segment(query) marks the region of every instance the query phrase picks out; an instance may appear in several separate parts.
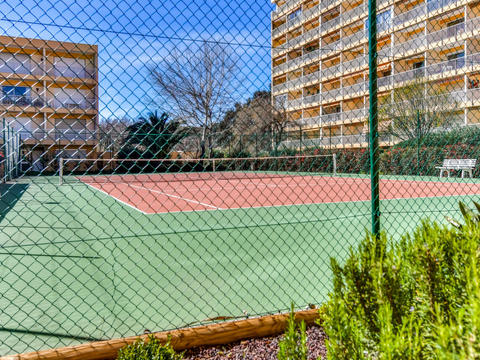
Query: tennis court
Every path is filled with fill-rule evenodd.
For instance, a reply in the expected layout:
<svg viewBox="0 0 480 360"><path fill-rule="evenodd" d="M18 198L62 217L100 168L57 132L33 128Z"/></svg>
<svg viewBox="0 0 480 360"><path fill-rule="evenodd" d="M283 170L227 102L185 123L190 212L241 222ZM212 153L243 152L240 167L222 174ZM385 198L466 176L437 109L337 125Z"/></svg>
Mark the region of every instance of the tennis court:
<svg viewBox="0 0 480 360"><path fill-rule="evenodd" d="M232 172L206 173L122 175L104 176L80 176L78 180L145 214L169 213L174 212L249 208L363 201L370 201L370 180L365 178L299 175L261 173L238 173ZM380 198L384 200L446 196L472 195L480 194L480 184L431 181L382 179Z"/></svg>
<svg viewBox="0 0 480 360"><path fill-rule="evenodd" d="M15 183L1 185L2 192L0 272L4 316L0 337L1 354L80 343L93 339L105 339L195 324L214 318L268 313L287 309L292 300L299 306L326 301L331 288L330 257L344 258L370 226L369 180L367 175L335 175L331 173L237 172L222 171L184 174L145 174L84 176L66 175L62 186L57 176L24 178ZM413 229L423 217L444 222L444 216L459 217L458 200L479 199L480 183L476 180L383 176L381 180L382 226L394 236Z"/></svg>

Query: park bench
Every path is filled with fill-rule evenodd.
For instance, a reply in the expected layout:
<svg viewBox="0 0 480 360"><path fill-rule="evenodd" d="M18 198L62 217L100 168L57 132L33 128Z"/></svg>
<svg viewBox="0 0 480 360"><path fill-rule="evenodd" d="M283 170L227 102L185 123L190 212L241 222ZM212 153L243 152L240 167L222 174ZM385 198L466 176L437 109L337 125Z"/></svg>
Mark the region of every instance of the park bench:
<svg viewBox="0 0 480 360"><path fill-rule="evenodd" d="M440 170L440 177L442 177L445 170L450 178L450 170L461 170L461 177L464 178L465 172L469 173L470 177L473 177L473 169L475 168L477 159L444 159L442 165L435 168Z"/></svg>

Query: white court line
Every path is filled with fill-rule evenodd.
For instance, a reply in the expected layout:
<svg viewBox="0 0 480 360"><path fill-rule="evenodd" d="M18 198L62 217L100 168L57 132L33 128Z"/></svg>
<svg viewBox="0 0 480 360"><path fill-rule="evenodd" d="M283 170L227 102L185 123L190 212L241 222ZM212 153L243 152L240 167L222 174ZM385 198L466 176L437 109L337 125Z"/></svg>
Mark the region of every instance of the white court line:
<svg viewBox="0 0 480 360"><path fill-rule="evenodd" d="M82 181L83 183L92 188L110 197L123 204L128 206L129 207L142 213L142 214L149 215L153 213L148 213L143 211L136 207L118 198L107 192L88 183Z"/></svg>
<svg viewBox="0 0 480 360"><path fill-rule="evenodd" d="M212 208L218 210L226 210L226 209L218 207L215 206L210 204L201 202L194 200L171 194L167 193L157 190L146 188L145 187L128 184L128 186L130 186L134 188L141 189L160 194L170 197L189 202L193 203Z"/></svg>

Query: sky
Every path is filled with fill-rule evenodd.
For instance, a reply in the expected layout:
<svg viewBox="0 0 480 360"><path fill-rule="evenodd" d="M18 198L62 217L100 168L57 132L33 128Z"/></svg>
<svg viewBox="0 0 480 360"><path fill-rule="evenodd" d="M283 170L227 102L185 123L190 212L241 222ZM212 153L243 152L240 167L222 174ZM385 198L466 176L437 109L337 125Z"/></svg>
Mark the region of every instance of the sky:
<svg viewBox="0 0 480 360"><path fill-rule="evenodd" d="M225 45L237 62L237 77L241 80L236 86L233 98L241 102L258 90L268 90L270 86L270 13L275 6L268 0L217 1L177 0L172 1L146 0L5 0L0 2L0 33L3 35L85 43L99 45L99 102L100 118L137 118L157 109L169 111L166 104L159 105L158 97L147 68L169 61L172 50L183 51L187 48L195 52L203 40L217 41ZM151 98L158 100L152 104Z"/></svg>

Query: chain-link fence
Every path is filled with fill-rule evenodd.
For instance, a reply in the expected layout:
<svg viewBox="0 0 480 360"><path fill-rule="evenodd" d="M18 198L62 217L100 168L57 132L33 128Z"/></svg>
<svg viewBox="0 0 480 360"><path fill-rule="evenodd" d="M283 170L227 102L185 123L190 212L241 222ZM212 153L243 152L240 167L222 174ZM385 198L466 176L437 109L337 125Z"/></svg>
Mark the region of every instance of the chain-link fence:
<svg viewBox="0 0 480 360"><path fill-rule="evenodd" d="M330 257L342 261L374 223L396 240L425 218L444 222L445 216L456 217L458 200L467 202L479 196L480 80L480 3L469 0L378 0L376 20L377 62L368 64L368 2L343 0L209 1L124 1L9 0L0 4L0 104L3 132L2 177L0 207L0 355L4 355L194 325L220 319L233 319L287 310L292 300L298 308L325 303L332 288ZM371 196L379 198L379 213Z"/></svg>

